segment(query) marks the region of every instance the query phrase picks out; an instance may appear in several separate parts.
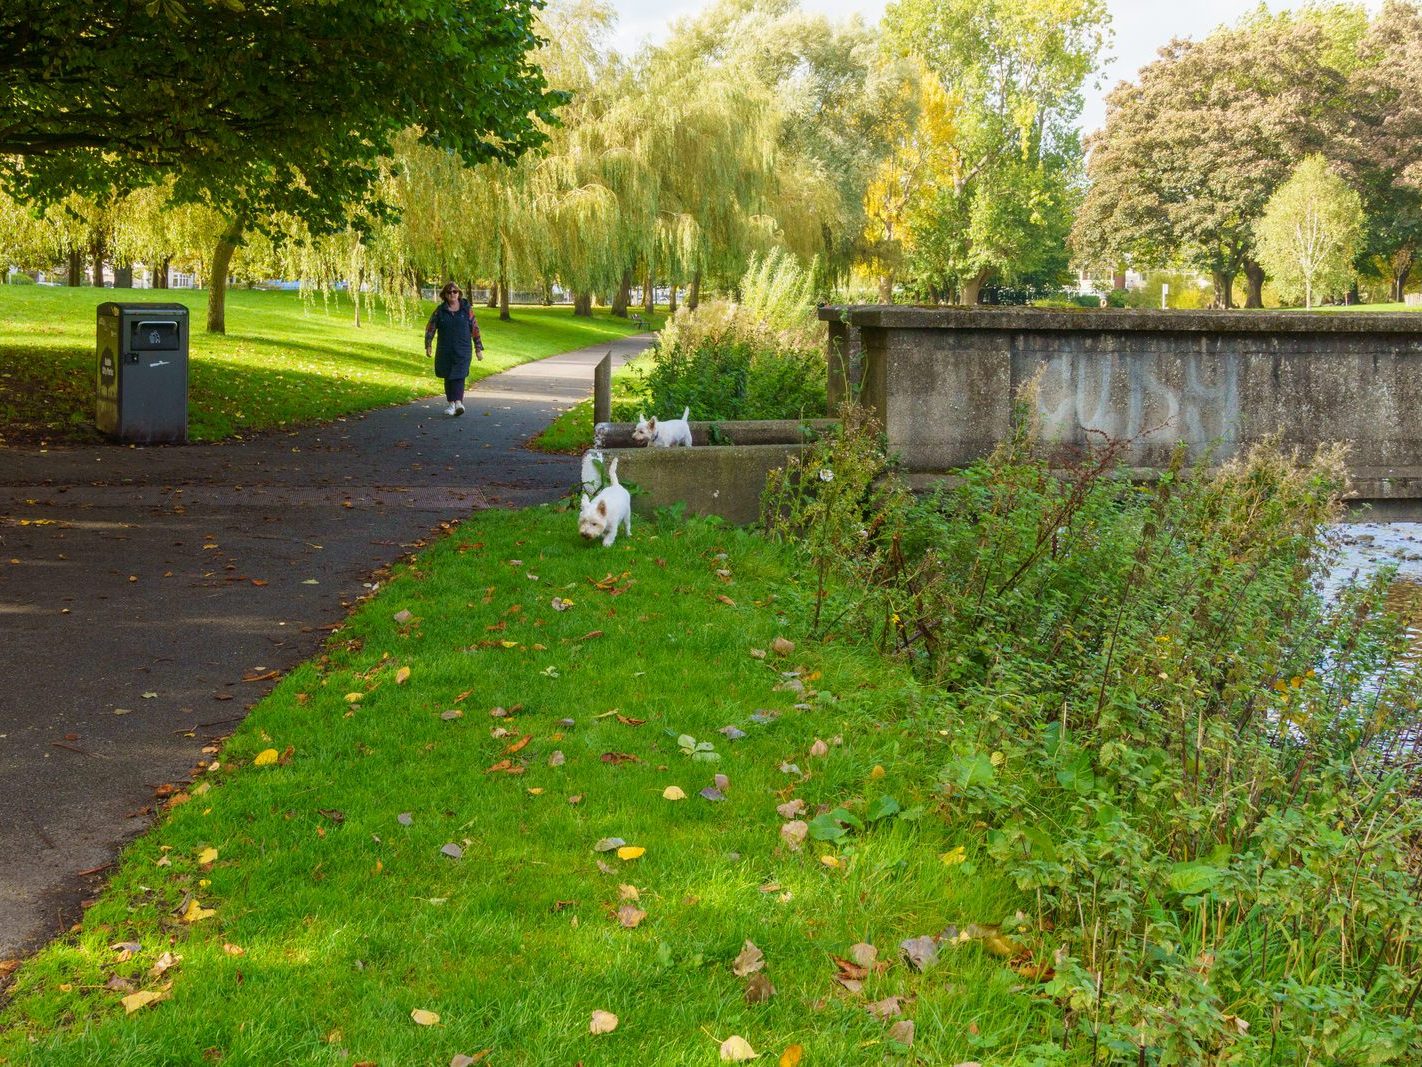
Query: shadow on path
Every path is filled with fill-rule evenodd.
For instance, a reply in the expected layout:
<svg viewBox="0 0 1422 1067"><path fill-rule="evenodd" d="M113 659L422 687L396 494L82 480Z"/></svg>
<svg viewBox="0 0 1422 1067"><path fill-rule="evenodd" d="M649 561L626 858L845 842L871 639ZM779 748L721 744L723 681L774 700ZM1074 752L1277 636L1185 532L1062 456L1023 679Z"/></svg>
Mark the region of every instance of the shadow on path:
<svg viewBox="0 0 1422 1067"><path fill-rule="evenodd" d="M590 393L593 366L611 348L619 364L650 344L646 336L621 339L527 364L486 379L469 391L463 418L445 418L440 397L242 443L170 448L91 447L44 451L0 449L0 646L7 669L0 695L0 960L34 948L72 921L125 840L148 826L156 786L186 778L204 744L229 734L273 682L242 680L288 670L317 651L325 634L368 589L374 571L404 555L441 523L490 506L521 506L558 497L577 481L578 459L530 452L522 445L562 410Z"/></svg>

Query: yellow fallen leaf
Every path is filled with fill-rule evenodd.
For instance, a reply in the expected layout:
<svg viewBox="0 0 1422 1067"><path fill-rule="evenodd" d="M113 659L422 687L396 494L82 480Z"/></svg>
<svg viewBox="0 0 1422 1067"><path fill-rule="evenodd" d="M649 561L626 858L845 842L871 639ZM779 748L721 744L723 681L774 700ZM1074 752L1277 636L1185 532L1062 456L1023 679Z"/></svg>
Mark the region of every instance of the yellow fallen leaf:
<svg viewBox="0 0 1422 1067"><path fill-rule="evenodd" d="M350 692L345 695L344 699L347 704L355 704L361 702L363 699L365 694L360 692Z"/></svg>
<svg viewBox="0 0 1422 1067"><path fill-rule="evenodd" d="M195 796L200 796L205 794L211 790L211 783L207 781L201 782L191 790L191 794Z"/></svg>
<svg viewBox="0 0 1422 1067"><path fill-rule="evenodd" d="M201 850L197 858L198 863L205 866L214 862L218 859L219 853L217 849L213 847L208 847Z"/></svg>
<svg viewBox="0 0 1422 1067"><path fill-rule="evenodd" d="M686 799L686 795L680 787L674 785L666 787L662 794L663 798L670 801L682 800Z"/></svg>
<svg viewBox="0 0 1422 1067"><path fill-rule="evenodd" d="M620 859L627 861L638 859L645 854L646 848L638 846L625 846L617 848L617 854Z"/></svg>
<svg viewBox="0 0 1422 1067"><path fill-rule="evenodd" d="M752 1046L743 1038L738 1035L732 1035L723 1042L720 1047L720 1060L725 1061L739 1062L756 1059L757 1055Z"/></svg>
<svg viewBox="0 0 1422 1067"><path fill-rule="evenodd" d="M216 914L215 909L206 909L202 907L196 898L191 898L182 916L184 922L193 923L203 920Z"/></svg>
<svg viewBox="0 0 1422 1067"><path fill-rule="evenodd" d="M543 787L531 787L526 791L531 795L536 796L541 795L544 791Z"/></svg>
<svg viewBox="0 0 1422 1067"><path fill-rule="evenodd" d="M884 778L886 772L882 765L875 765L872 769L870 775L871 779L878 780ZM800 1046L791 1046L795 1048Z"/></svg>
<svg viewBox="0 0 1422 1067"><path fill-rule="evenodd" d="M838 857L830 854L826 854L819 857L822 865L833 868L838 868L842 866L842 863Z"/></svg>
<svg viewBox="0 0 1422 1067"><path fill-rule="evenodd" d="M984 947L994 955L1004 958L1013 958L1028 954L1028 949L1024 945L999 933L989 933L982 940Z"/></svg>
<svg viewBox="0 0 1422 1067"><path fill-rule="evenodd" d="M950 866L965 862L966 858L966 851L964 846L958 846L940 855L940 858L943 863Z"/></svg>
<svg viewBox="0 0 1422 1067"><path fill-rule="evenodd" d="M423 1026L433 1025L439 1023L440 1017L437 1013L422 1009L412 1009L410 1014L413 1021L417 1024Z"/></svg>
<svg viewBox="0 0 1422 1067"><path fill-rule="evenodd" d="M260 767L272 765L277 763L279 758L279 754L277 750L273 748L269 748L259 752L253 761L253 766Z"/></svg>
<svg viewBox="0 0 1422 1067"><path fill-rule="evenodd" d="M591 1016L589 1027L590 1034L599 1035L609 1033L616 1029L620 1019L614 1014L603 1010L595 1010Z"/></svg>
<svg viewBox="0 0 1422 1067"><path fill-rule="evenodd" d="M779 1063L779 1067L799 1067L803 1057L803 1047L799 1044L792 1044L785 1049L780 1058Z"/></svg>
<svg viewBox="0 0 1422 1067"><path fill-rule="evenodd" d="M141 990L121 998L121 1002L125 1009L126 1013L132 1013L149 1004L163 999L164 993L148 990Z"/></svg>
<svg viewBox="0 0 1422 1067"><path fill-rule="evenodd" d="M231 956L238 957L244 955L246 951L242 947L232 943L224 943L222 948L225 953Z"/></svg>
<svg viewBox="0 0 1422 1067"><path fill-rule="evenodd" d="M395 675L395 681L397 685L402 685L409 679L411 672L411 668L407 666L402 666L397 671Z"/></svg>
<svg viewBox="0 0 1422 1067"><path fill-rule="evenodd" d="M518 647L518 642L505 639L499 642L501 646L507 649Z"/></svg>

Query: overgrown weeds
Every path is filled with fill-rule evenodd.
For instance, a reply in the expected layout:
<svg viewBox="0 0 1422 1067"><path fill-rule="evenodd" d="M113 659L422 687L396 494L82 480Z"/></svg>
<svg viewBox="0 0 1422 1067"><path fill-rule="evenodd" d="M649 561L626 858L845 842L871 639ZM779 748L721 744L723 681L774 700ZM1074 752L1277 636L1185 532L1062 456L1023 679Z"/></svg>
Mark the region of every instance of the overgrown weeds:
<svg viewBox="0 0 1422 1067"><path fill-rule="evenodd" d="M1417 1063L1422 1046L1415 1010L1421 983L1418 843L1422 812L1388 754L1415 721L1419 684L1407 638L1382 601L1387 576L1324 604L1316 591L1346 478L1340 449L1303 457L1262 445L1212 471L1188 468L1180 455L1152 486L1122 478L1109 443L1056 470L1036 452L1026 430L946 488L920 501L898 488L874 423L847 410L839 434L772 479L765 503L768 529L797 543L819 579L806 610L820 634L869 642L906 661L949 696L947 719L924 730L925 747L942 749L938 786L948 821L978 829L981 850L1011 876L1054 955L1032 971L1060 1020L1021 1063Z"/></svg>

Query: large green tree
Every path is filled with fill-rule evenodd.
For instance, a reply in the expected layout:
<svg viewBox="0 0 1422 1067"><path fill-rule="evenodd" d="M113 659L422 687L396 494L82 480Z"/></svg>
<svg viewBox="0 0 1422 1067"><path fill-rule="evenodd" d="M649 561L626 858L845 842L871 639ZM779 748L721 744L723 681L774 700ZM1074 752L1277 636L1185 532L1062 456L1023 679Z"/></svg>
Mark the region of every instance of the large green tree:
<svg viewBox="0 0 1422 1067"><path fill-rule="evenodd" d="M315 232L343 230L350 221L352 205L370 202L397 133L416 124L422 138L470 163L513 158L541 142L557 101L529 55L536 45L533 0L149 0L94 0L80 5L52 0L11 0L0 8L0 179L22 199L47 201L74 191L127 190L172 174L175 199L208 202L229 220L213 256L209 330L224 330L222 292L230 259L246 228L274 214L294 214Z"/></svg>
<svg viewBox="0 0 1422 1067"><path fill-rule="evenodd" d="M884 21L887 42L901 53L920 55L956 103L954 157L947 179L924 201L914 228L920 272L934 288L954 289L963 303L976 303L981 289L992 277L1009 278L1026 263L1040 263L1061 241L1080 155L1075 125L1082 105L1081 88L1095 67L1109 35L1107 10L1102 0L898 0L890 5Z"/></svg>
<svg viewBox="0 0 1422 1067"><path fill-rule="evenodd" d="M1354 278L1353 267L1362 239L1364 218L1362 202L1357 192L1329 169L1321 154L1306 157L1271 197L1254 229L1259 259L1285 297L1301 299L1307 308L1313 307L1317 296L1346 289Z"/></svg>
<svg viewBox="0 0 1422 1067"><path fill-rule="evenodd" d="M1243 270L1248 282L1246 306L1260 307L1265 276L1254 250L1254 226L1271 194L1305 154L1335 147L1346 126L1347 79L1340 57L1348 55L1329 25L1336 20L1350 30L1358 25L1348 9L1320 9L1305 18L1258 17L1211 34L1199 42L1177 40L1162 48L1158 59L1140 70L1137 82L1120 84L1108 97L1105 127L1088 141L1090 187L1074 225L1071 242L1078 258L1090 265L1113 266L1124 259L1151 267L1179 261L1213 277L1217 306L1233 307L1233 280ZM1329 10L1348 17L1332 20Z"/></svg>

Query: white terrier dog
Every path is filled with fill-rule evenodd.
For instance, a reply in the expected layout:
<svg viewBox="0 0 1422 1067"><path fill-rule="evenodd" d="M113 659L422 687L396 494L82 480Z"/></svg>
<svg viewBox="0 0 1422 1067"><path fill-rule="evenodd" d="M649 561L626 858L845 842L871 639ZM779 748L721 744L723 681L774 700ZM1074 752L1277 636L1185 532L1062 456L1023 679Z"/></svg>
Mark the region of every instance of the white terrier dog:
<svg viewBox="0 0 1422 1067"><path fill-rule="evenodd" d="M691 447L693 443L688 419L690 407L686 407L680 419L658 420L655 416L649 420L639 414L638 422L632 434L634 441L654 447Z"/></svg>
<svg viewBox="0 0 1422 1067"><path fill-rule="evenodd" d="M589 540L600 538L605 548L614 545L621 525L629 536L631 531L631 498L627 490L620 485L617 476L617 461L615 457L608 468L609 484L593 497L589 497L586 488L582 495L579 522L579 534ZM585 456L585 479L589 464Z"/></svg>

